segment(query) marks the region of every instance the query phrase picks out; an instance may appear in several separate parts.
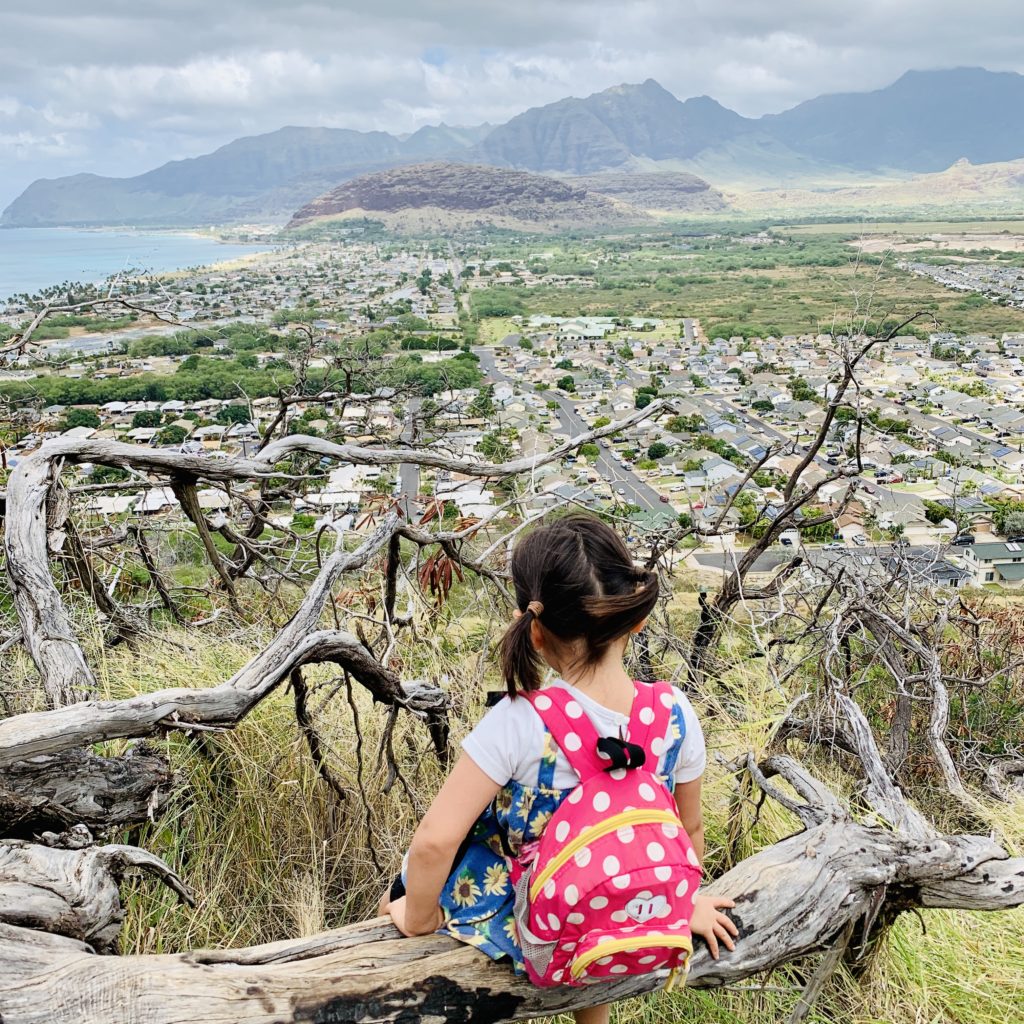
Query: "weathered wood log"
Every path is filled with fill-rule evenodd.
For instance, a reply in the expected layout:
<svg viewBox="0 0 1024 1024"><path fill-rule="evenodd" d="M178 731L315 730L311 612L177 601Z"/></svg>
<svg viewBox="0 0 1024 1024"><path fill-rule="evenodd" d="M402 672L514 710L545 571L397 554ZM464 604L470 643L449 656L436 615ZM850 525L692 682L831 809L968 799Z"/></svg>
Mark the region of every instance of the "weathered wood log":
<svg viewBox="0 0 1024 1024"><path fill-rule="evenodd" d="M28 839L44 830L62 830L80 823L93 831L140 823L157 816L171 794L175 775L161 754L140 744L121 756L106 758L82 749L68 750L58 754L39 756L7 766L0 777L0 836Z"/></svg>
<svg viewBox="0 0 1024 1024"><path fill-rule="evenodd" d="M95 957L76 941L48 942L23 927L0 927L0 960L7 969L0 978L0 1014L5 1024L175 1024L182 1022L269 1024L316 1021L355 1024L429 1019L489 1024L545 1015L653 990L664 981L655 975L580 989L537 989L472 948L438 936L402 940L387 920L378 920L302 939L249 948L153 956ZM734 950L715 961L702 949L693 956L689 983L697 988L732 984L788 962L830 948L835 938L886 901L895 911L920 906L952 906L979 909L1009 908L1024 903L1024 859L1010 860L986 837L940 837L927 841L849 822L837 825L830 819L754 855L705 889L737 900L733 915L741 931Z"/></svg>

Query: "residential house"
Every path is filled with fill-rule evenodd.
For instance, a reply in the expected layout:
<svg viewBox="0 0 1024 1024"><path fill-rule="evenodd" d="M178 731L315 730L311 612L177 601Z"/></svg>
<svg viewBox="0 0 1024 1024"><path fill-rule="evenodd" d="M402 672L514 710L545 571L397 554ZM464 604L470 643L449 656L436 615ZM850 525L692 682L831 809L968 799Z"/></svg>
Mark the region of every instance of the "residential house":
<svg viewBox="0 0 1024 1024"><path fill-rule="evenodd" d="M1024 589L1024 543L998 541L978 543L964 549L964 562L966 569L970 571L975 585L994 584L1013 590Z"/></svg>

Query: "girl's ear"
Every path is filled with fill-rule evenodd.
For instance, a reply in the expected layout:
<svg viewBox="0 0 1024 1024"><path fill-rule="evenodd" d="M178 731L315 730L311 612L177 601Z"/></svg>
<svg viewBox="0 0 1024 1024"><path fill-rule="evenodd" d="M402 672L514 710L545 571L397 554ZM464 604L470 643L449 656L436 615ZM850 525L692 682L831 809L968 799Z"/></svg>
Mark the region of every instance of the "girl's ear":
<svg viewBox="0 0 1024 1024"><path fill-rule="evenodd" d="M522 612L518 608L513 610L513 620L517 620L522 616Z"/></svg>
<svg viewBox="0 0 1024 1024"><path fill-rule="evenodd" d="M535 618L530 624L530 638L534 648L539 651L543 649L545 639L543 629L538 621Z"/></svg>

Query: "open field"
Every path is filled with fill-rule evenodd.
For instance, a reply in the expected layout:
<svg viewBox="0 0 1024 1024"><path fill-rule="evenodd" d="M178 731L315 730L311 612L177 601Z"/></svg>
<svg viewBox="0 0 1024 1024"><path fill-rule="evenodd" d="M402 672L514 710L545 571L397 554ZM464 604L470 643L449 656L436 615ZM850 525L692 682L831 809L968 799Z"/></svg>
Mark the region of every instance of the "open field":
<svg viewBox="0 0 1024 1024"><path fill-rule="evenodd" d="M917 237L935 233L954 235L968 233L1011 233L1024 234L1024 220L1012 219L949 221L937 220L880 220L866 219L826 223L781 225L776 229L779 233L789 235L837 236L858 235L883 235L902 234Z"/></svg>
<svg viewBox="0 0 1024 1024"><path fill-rule="evenodd" d="M489 317L481 319L476 342L483 345L496 344L509 334L518 332L521 328L507 317Z"/></svg>
<svg viewBox="0 0 1024 1024"><path fill-rule="evenodd" d="M927 330L942 329L968 333L1024 330L1024 311L988 303L981 305L967 301L969 297L886 264L862 263L852 258L844 265L717 270L712 274L702 274L698 265L684 275L673 265L656 283L619 285L610 279L606 285L585 289L536 288L522 291L526 312L562 315L600 315L616 309L620 315L699 316L706 335L725 324L743 334L781 334L869 328L891 315L908 314L922 309L929 316L919 325Z"/></svg>

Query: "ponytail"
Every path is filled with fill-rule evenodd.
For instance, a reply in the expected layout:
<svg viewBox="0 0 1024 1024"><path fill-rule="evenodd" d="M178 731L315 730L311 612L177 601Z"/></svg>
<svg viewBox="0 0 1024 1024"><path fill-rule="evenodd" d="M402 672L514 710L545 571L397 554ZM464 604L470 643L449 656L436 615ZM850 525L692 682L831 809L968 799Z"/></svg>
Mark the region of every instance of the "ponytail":
<svg viewBox="0 0 1024 1024"><path fill-rule="evenodd" d="M539 615L543 608L539 601L531 601L521 615L516 618L503 635L500 646L500 657L502 673L508 693L513 699L519 691L532 691L540 688L541 678L541 659L532 642L531 627L534 620L539 620Z"/></svg>

